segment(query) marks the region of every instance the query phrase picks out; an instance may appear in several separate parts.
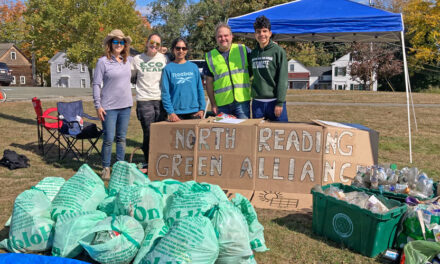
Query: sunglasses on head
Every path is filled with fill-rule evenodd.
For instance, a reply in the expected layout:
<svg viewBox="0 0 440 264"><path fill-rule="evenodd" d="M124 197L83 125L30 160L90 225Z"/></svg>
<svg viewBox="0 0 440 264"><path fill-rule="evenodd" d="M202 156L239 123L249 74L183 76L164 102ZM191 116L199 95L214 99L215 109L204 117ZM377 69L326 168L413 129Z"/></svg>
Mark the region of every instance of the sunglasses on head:
<svg viewBox="0 0 440 264"><path fill-rule="evenodd" d="M180 47L176 46L175 49L175 50L180 51L178 50L187 51L187 47Z"/></svg>
<svg viewBox="0 0 440 264"><path fill-rule="evenodd" d="M112 39L112 44L118 45L116 44L125 45L125 41L123 40L119 41L114 39L113 41Z"/></svg>
<svg viewBox="0 0 440 264"><path fill-rule="evenodd" d="M151 39L150 38L149 43L150 45L160 47L161 45L161 43L155 41Z"/></svg>

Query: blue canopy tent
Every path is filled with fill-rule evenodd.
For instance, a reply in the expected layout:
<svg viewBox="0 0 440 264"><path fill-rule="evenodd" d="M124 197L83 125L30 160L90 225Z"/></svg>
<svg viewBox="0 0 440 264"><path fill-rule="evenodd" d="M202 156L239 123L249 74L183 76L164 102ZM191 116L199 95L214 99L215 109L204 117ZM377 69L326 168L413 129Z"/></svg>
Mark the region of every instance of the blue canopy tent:
<svg viewBox="0 0 440 264"><path fill-rule="evenodd" d="M271 22L271 29L274 41L335 42L396 42L401 41L404 64L408 119L410 164L412 161L411 126L410 119L409 98L410 92L408 72L405 50L404 37L404 27L402 15L389 12L348 0L297 0L229 19L228 23L234 35L239 37L254 38L254 31L253 24L258 16L265 15Z"/></svg>

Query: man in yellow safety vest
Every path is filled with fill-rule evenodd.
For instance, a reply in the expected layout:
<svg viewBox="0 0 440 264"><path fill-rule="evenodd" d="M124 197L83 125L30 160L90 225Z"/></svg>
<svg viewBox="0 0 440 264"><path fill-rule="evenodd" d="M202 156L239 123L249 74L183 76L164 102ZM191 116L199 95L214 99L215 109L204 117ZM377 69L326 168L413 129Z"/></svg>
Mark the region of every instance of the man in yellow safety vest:
<svg viewBox="0 0 440 264"><path fill-rule="evenodd" d="M230 114L243 119L250 117L250 101L251 97L248 64L248 54L252 51L243 44L232 44L232 33L230 27L225 23L219 23L216 28L216 40L218 47L205 54L205 59L208 66L203 70L206 77L206 89L211 105L212 111L216 114L222 112L226 114Z"/></svg>

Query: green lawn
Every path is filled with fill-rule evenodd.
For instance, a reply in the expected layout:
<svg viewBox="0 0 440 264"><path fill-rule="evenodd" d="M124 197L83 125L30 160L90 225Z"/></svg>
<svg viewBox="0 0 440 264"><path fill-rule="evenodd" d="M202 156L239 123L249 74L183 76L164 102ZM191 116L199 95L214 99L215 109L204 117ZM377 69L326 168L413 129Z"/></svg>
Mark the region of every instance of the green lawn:
<svg viewBox="0 0 440 264"><path fill-rule="evenodd" d="M431 177L438 181L440 177L440 164L438 160L440 149L440 107L415 107L418 127L412 134L413 164L409 164L408 128L406 107L390 105L388 104L406 104L406 97L404 93L363 92L353 91L289 91L287 98L288 102L318 102L314 105L288 106L288 113L290 121L308 121L315 119L354 123L359 123L376 130L380 133L379 162L396 163L400 168L404 166L415 166L424 171ZM11 149L28 157L31 164L30 168L11 171L0 166L0 176L3 186L0 190L0 223L4 224L11 213L15 197L47 176L60 176L67 179L72 176L82 163L71 159L58 162L55 149L44 159L38 150L37 139L37 131L34 110L30 102L12 102L0 103L0 151ZM257 263L376 263L375 259L364 257L337 244L312 234L312 216L282 211L262 210L258 209L259 220L264 225L266 241L270 251L256 254ZM142 140L142 130L133 110L127 137L127 160L135 147L140 147ZM440 93L420 93L412 95L415 104L440 104ZM89 164L98 174L101 169L100 158L93 154ZM356 102L363 104L358 106L340 106L318 105L319 102L351 103ZM85 107L88 114L95 114L91 100L86 100ZM8 228L0 228L0 241L8 236ZM133 162L142 162L142 153L138 150L133 158ZM56 106L56 101L43 101L43 108ZM369 102L375 106L368 106Z"/></svg>

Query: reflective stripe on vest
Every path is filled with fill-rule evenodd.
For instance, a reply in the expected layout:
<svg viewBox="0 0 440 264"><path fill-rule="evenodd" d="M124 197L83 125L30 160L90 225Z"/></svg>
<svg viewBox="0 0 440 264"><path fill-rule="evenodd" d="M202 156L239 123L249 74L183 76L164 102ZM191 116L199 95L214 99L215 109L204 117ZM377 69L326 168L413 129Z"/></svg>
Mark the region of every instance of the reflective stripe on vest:
<svg viewBox="0 0 440 264"><path fill-rule="evenodd" d="M234 100L238 102L249 101L250 99L250 87L246 49L244 45L232 44L229 54L229 65L227 65L224 58L216 48L206 54L205 58L207 62L208 66L214 77L214 92L216 104L220 106L226 105L232 103Z"/></svg>

